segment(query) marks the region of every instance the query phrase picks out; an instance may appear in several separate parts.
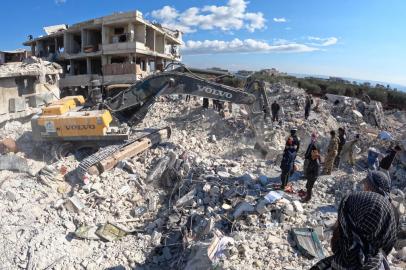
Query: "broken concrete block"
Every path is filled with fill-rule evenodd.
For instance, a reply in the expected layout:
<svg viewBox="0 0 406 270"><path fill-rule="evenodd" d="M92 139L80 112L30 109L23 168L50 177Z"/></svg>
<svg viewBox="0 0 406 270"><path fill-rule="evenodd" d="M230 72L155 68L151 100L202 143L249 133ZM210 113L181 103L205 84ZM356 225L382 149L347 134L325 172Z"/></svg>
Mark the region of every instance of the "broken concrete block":
<svg viewBox="0 0 406 270"><path fill-rule="evenodd" d="M82 211L85 207L85 206L81 200L75 195L71 196L73 197L68 198L65 202L65 206L68 211L74 212L78 212Z"/></svg>
<svg viewBox="0 0 406 270"><path fill-rule="evenodd" d="M151 236L151 245L154 247L159 246L161 242L162 234L162 233L155 231L154 231Z"/></svg>
<svg viewBox="0 0 406 270"><path fill-rule="evenodd" d="M256 209L252 205L246 202L242 202L238 204L233 214L234 219L238 218L240 216L245 213L249 213L254 211Z"/></svg>
<svg viewBox="0 0 406 270"><path fill-rule="evenodd" d="M0 154L13 153L17 153L18 151L16 141L10 138L4 138L0 143Z"/></svg>
<svg viewBox="0 0 406 270"><path fill-rule="evenodd" d="M9 112L12 113L21 112L26 110L27 108L26 102L25 98L12 98L10 99L9 100Z"/></svg>
<svg viewBox="0 0 406 270"><path fill-rule="evenodd" d="M82 239L95 240L100 240L100 239L96 234L96 232L98 228L97 226L80 226L75 232L75 236Z"/></svg>
<svg viewBox="0 0 406 270"><path fill-rule="evenodd" d="M294 207L293 205L289 203L290 204L285 204L283 210L286 215L290 216L294 216L295 214Z"/></svg>
<svg viewBox="0 0 406 270"><path fill-rule="evenodd" d="M178 200L175 205L176 207L180 207L192 204L194 202L194 198L196 193L196 188L193 188L191 191L179 199Z"/></svg>
<svg viewBox="0 0 406 270"><path fill-rule="evenodd" d="M102 239L106 241L113 241L120 240L120 239L128 234L126 231L116 225L110 223L106 223L108 224L103 225L97 229L96 234L98 236Z"/></svg>
<svg viewBox="0 0 406 270"><path fill-rule="evenodd" d="M297 200L293 201L293 203L294 207L298 213L303 213L304 211L303 207L301 203L298 201Z"/></svg>
<svg viewBox="0 0 406 270"><path fill-rule="evenodd" d="M225 171L218 171L217 174L218 175L223 178L229 178L231 176L230 173L229 173Z"/></svg>

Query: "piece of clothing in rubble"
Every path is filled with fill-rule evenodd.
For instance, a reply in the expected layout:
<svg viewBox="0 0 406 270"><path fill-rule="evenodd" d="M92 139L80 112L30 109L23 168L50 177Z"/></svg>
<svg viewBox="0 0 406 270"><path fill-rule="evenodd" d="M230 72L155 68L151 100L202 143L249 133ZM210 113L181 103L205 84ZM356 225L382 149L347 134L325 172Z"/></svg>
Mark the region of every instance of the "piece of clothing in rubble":
<svg viewBox="0 0 406 270"><path fill-rule="evenodd" d="M311 106L313 103L313 101L311 97L309 96L306 97L305 106L305 119L307 120L310 114Z"/></svg>
<svg viewBox="0 0 406 270"><path fill-rule="evenodd" d="M345 133L341 133L340 135L339 133L338 140L339 141L338 144L337 155L334 162L334 166L337 168L339 167L341 152L346 142L347 138Z"/></svg>
<svg viewBox="0 0 406 270"><path fill-rule="evenodd" d="M283 155L280 167L282 172L281 173L281 189L285 188L289 181L289 177L293 174L294 164L296 156L296 152L292 149L285 149Z"/></svg>
<svg viewBox="0 0 406 270"><path fill-rule="evenodd" d="M306 196L303 201L307 201L311 200L312 194L312 190L320 172L320 158L319 153L316 147L311 152L311 158L309 159L305 174L307 182L306 183Z"/></svg>
<svg viewBox="0 0 406 270"><path fill-rule="evenodd" d="M348 161L348 163L352 166L356 165L355 164L354 159L354 154L356 145L359 141L359 139L357 138L353 139L353 140L346 142L342 148L340 156L340 164L344 164L343 163Z"/></svg>
<svg viewBox="0 0 406 270"><path fill-rule="evenodd" d="M338 146L339 142L337 138L335 136L331 138L328 148L324 164L323 174L330 175L333 169L334 161L337 155L338 150Z"/></svg>
<svg viewBox="0 0 406 270"><path fill-rule="evenodd" d="M280 105L275 101L276 102L272 103L271 107L272 117L272 122L279 121L279 115Z"/></svg>
<svg viewBox="0 0 406 270"><path fill-rule="evenodd" d="M385 157L382 158L379 164L379 167L385 170L389 170L396 156L397 152L395 149L390 149Z"/></svg>
<svg viewBox="0 0 406 270"><path fill-rule="evenodd" d="M334 230L331 245L333 255L322 260L310 269L312 270L373 270L390 269L386 258L393 248L396 242L397 227L393 209L390 202L386 198L379 194L372 192L357 192L347 196L341 201L338 212L338 219L337 226Z"/></svg>

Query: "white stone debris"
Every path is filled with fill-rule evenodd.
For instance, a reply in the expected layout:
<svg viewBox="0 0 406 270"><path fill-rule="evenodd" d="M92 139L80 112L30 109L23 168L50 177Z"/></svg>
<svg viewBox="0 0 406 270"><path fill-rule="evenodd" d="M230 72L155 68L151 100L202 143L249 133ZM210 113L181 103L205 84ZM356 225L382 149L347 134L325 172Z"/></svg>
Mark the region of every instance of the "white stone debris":
<svg viewBox="0 0 406 270"><path fill-rule="evenodd" d="M331 254L330 240L337 215L337 206L343 196L361 188L360 182L365 178L366 151L371 145L383 152L390 147L390 142L376 139L382 129L370 124L359 116L358 110L351 107L336 114L332 103L320 99L318 112L312 111L308 120L304 121L304 90L280 84L271 85L270 99L278 101L283 108L280 123L266 122L262 136L263 144L270 150L265 159L254 150L255 138L247 119L247 109L234 104L231 116L224 118L212 109L204 110L195 101L188 103L178 97L160 98L139 128L166 126L173 127L170 141L123 162L117 167L98 176L90 176L88 185L82 186L70 174L80 162L72 155L58 161L52 158L52 144L33 144L31 137L29 119L24 122L10 121L0 128L0 139L11 138L16 141L19 151L16 155L43 169L34 176L24 172L0 170L0 233L0 269L26 269L34 264L37 269L69 270L74 269L194 269L195 265L208 266L218 269L308 269L318 260L302 257L290 235L292 228L314 228L320 239L325 254ZM306 180L301 178L304 152L313 132L318 132L322 157L329 142L328 133L341 126L345 127L349 138L361 133L360 153L355 155L356 165L352 170L345 164L330 175L320 176L315 184L311 201L307 203L300 202L299 191L305 190ZM404 151L395 161L390 172L393 179L392 199L400 215L401 228L398 244L388 258L393 269L405 269L406 235L405 196L406 184L402 175L406 175L406 159ZM298 171L291 176L292 192L273 191L279 182L281 154L291 127L297 127L302 144L297 160ZM387 129L398 142L406 142L406 116L404 112L386 111L383 116ZM108 242L100 240L98 234L114 241ZM151 174L159 166L163 167ZM101 227L106 230L97 232Z"/></svg>

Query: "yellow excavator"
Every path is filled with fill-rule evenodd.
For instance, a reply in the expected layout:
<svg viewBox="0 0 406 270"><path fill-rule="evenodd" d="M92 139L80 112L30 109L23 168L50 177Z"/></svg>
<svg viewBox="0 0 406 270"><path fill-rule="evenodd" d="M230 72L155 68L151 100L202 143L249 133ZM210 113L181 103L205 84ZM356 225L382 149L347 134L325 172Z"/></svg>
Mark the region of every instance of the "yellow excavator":
<svg viewBox="0 0 406 270"><path fill-rule="evenodd" d="M62 155L72 149L93 148L92 154L83 160L79 166L78 171L80 176L102 160L130 144L143 138L156 138L150 142L159 141L161 137L170 137L170 128L144 130L140 131L135 128L144 118L159 96L172 95L191 95L233 103L245 105L254 125L264 119L264 113L269 113L269 103L263 82L248 79L244 90L224 85L215 81L232 74L208 70L191 69L181 65L176 68L151 75L124 90L120 90L113 96L106 97L103 93L99 81L93 81L87 101L83 96L68 96L54 102L43 108L41 113L33 117L31 121L33 137L37 141L45 141L58 142L58 155ZM211 80L201 75L212 76ZM257 136L263 132L257 131Z"/></svg>

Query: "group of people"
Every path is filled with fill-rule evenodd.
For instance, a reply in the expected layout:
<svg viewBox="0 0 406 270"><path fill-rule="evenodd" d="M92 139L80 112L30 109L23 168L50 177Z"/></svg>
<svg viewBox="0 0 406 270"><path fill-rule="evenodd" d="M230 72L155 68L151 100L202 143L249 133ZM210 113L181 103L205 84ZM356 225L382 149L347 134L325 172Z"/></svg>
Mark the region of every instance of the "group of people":
<svg viewBox="0 0 406 270"><path fill-rule="evenodd" d="M272 121L273 122L279 122L279 114L282 108L279 103L275 100L274 101L271 105ZM307 95L305 101L305 114L304 114L306 121L310 115L311 107L313 104L313 100L310 95Z"/></svg>
<svg viewBox="0 0 406 270"><path fill-rule="evenodd" d="M396 243L399 219L396 210L391 202L390 195L391 181L388 171L397 154L402 150L398 145L389 150L387 155L380 160L378 170L369 170L367 176L362 182L363 188L362 192L355 192L343 198L338 209L338 217L335 225L331 242L332 255L318 262L310 270L338 270L343 269L390 270L387 257ZM323 173L331 174L333 169L339 167L343 162L347 162L354 167L355 146L360 139L360 135L356 134L352 140L347 141L345 128L338 128L338 136L333 129L330 133L330 141L325 159ZM319 148L317 144L318 133L313 133L309 144L304 155L304 166L303 173L306 180L306 192L302 198L303 202L308 202L312 196L312 189L320 173L321 161ZM281 164L281 188L284 189L288 183L289 177L294 173L294 165L300 146L300 141L297 135L297 128L291 130L286 143Z"/></svg>

